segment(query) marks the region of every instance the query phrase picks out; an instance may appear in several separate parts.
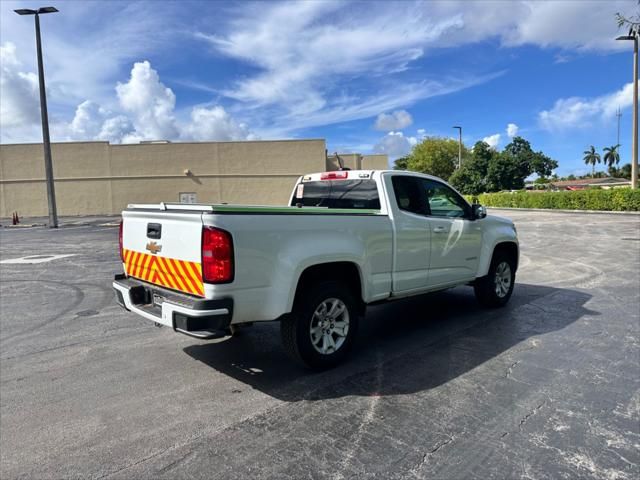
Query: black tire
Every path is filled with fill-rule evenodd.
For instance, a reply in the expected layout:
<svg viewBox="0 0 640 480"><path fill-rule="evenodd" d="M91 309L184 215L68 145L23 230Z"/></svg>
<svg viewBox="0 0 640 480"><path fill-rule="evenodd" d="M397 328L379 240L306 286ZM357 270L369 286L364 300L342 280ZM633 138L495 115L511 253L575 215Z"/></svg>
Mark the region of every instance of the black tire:
<svg viewBox="0 0 640 480"><path fill-rule="evenodd" d="M344 360L352 347L357 331L359 313L354 295L347 285L338 281L322 281L304 287L296 299L292 313L281 321L281 336L284 347L289 356L302 365L312 369L319 370L327 369L335 366ZM346 314L339 314L333 323L329 319L328 315L320 322L320 314L316 315L317 310L322 308L322 304L328 305L337 304L337 311L341 311L342 305ZM322 353L318 350L324 347L324 338L319 339L320 345L314 346L312 339L312 327L322 337L326 336L334 342L334 351L328 345L326 353ZM336 324L340 324L337 331L344 330L345 318L347 327L344 336L334 330ZM326 329L321 328L321 322L329 322Z"/></svg>
<svg viewBox="0 0 640 480"><path fill-rule="evenodd" d="M495 252L490 265L488 274L485 276L476 280L474 284L474 291L476 298L480 304L490 308L502 307L507 304L512 294L515 282L515 262L511 256L502 252ZM503 272L504 264L508 265L508 275ZM508 287L503 279L508 276L509 280Z"/></svg>

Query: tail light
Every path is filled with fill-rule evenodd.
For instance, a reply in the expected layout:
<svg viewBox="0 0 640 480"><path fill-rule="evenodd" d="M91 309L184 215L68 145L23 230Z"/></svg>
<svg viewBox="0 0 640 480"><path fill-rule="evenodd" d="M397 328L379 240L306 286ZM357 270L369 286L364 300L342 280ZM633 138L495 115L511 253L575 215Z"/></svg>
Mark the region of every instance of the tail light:
<svg viewBox="0 0 640 480"><path fill-rule="evenodd" d="M202 267L203 281L209 283L228 283L233 281L234 273L233 243L231 233L212 227L204 226L202 233Z"/></svg>
<svg viewBox="0 0 640 480"><path fill-rule="evenodd" d="M119 251L121 260L124 262L123 245L123 222L122 219L119 225Z"/></svg>
<svg viewBox="0 0 640 480"><path fill-rule="evenodd" d="M348 177L348 171L337 171L333 172L329 172L321 173L321 180L332 180L347 179Z"/></svg>

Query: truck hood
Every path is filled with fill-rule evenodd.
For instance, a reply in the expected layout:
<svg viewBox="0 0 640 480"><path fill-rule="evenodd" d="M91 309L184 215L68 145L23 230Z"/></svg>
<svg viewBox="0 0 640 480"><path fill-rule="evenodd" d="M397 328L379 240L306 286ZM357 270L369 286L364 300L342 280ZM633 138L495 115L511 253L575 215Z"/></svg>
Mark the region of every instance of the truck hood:
<svg viewBox="0 0 640 480"><path fill-rule="evenodd" d="M513 226L514 222L510 219L509 218L495 215L487 215L486 219L490 219L494 224L504 225L508 225Z"/></svg>

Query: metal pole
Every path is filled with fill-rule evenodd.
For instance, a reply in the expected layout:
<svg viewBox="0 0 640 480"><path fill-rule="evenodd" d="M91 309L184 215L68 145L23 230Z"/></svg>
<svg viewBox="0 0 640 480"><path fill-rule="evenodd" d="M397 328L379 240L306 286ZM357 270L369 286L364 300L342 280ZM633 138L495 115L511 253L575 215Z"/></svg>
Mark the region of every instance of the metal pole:
<svg viewBox="0 0 640 480"><path fill-rule="evenodd" d="M458 164L458 168L461 168L462 162L462 127L460 127L459 130L459 156L458 160L459 160Z"/></svg>
<svg viewBox="0 0 640 480"><path fill-rule="evenodd" d="M460 126L455 126L451 127L459 130L459 144L458 163L458 169L460 169L462 164L462 127Z"/></svg>
<svg viewBox="0 0 640 480"><path fill-rule="evenodd" d="M633 132L632 155L632 168L631 177L632 175L631 183L632 189L638 189L638 36L637 32L634 36L634 76L633 99Z"/></svg>
<svg viewBox="0 0 640 480"><path fill-rule="evenodd" d="M620 145L620 120L622 115L620 109L620 107L619 106L616 113L617 119L617 145Z"/></svg>
<svg viewBox="0 0 640 480"><path fill-rule="evenodd" d="M35 17L36 40L38 67L41 112L45 168L49 217L49 228L58 228L58 223L52 162L49 128L44 73L41 42L40 25L39 16L36 12Z"/></svg>

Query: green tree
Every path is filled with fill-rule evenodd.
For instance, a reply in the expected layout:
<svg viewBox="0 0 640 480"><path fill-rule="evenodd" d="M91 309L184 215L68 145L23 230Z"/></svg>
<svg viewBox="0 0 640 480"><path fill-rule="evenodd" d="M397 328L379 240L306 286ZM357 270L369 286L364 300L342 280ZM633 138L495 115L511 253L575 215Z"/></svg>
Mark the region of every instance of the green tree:
<svg viewBox="0 0 640 480"><path fill-rule="evenodd" d="M487 171L487 183L489 191L510 190L520 189L524 188L525 179L534 173L541 177L549 177L557 167L558 163L540 151L534 152L529 142L521 137L517 136L492 160Z"/></svg>
<svg viewBox="0 0 640 480"><path fill-rule="evenodd" d="M544 177L539 177L535 179L533 183L542 185L550 183L552 181L548 178Z"/></svg>
<svg viewBox="0 0 640 480"><path fill-rule="evenodd" d="M517 136L513 138L512 142L505 147L502 153L511 156L513 160L517 165L517 171L525 178L534 173L542 177L547 177L551 175L554 169L558 167L557 161L553 160L541 152L534 152L531 147L530 143L522 137Z"/></svg>
<svg viewBox="0 0 640 480"><path fill-rule="evenodd" d="M408 169L436 176L448 180L453 172L458 161L458 142L452 139L433 137L428 137L414 147L408 158L407 165ZM463 148L463 156L466 156L466 149Z"/></svg>
<svg viewBox="0 0 640 480"><path fill-rule="evenodd" d="M512 154L501 152L490 164L487 173L487 183L488 191L513 190L518 190L524 188L525 179L528 175L516 158Z"/></svg>
<svg viewBox="0 0 640 480"><path fill-rule="evenodd" d="M408 156L397 158L394 162L393 170L407 170L408 168L408 164L409 158Z"/></svg>
<svg viewBox="0 0 640 480"><path fill-rule="evenodd" d="M586 165L592 165L592 178L595 177L595 167L596 163L600 163L601 159L600 154L596 152L595 147L591 145L589 150L585 150L583 153L584 155L583 159Z"/></svg>
<svg viewBox="0 0 640 480"><path fill-rule="evenodd" d="M479 141L474 146L470 155L463 163L461 168L456 170L449 179L451 184L462 193L470 195L476 195L487 191L487 183L486 178L489 165L493 159L498 153L485 142Z"/></svg>
<svg viewBox="0 0 640 480"><path fill-rule="evenodd" d="M472 164L473 160L471 160L455 171L449 179L450 184L462 193L468 195L476 195L486 191L486 180L473 168Z"/></svg>
<svg viewBox="0 0 640 480"><path fill-rule="evenodd" d="M611 147L606 147L602 150L604 154L602 158L603 164L609 167L617 166L619 164L620 160L618 149L620 146L619 144Z"/></svg>
<svg viewBox="0 0 640 480"><path fill-rule="evenodd" d="M631 180L631 164L626 164L621 167L617 168L614 166L609 167L608 171L611 177L621 178Z"/></svg>
<svg viewBox="0 0 640 480"><path fill-rule="evenodd" d="M470 158L463 163L462 168L458 170L451 176L450 181L457 189L466 194L475 194L494 191L520 189L524 188L525 179L534 173L543 178L548 178L559 164L541 152L534 152L529 142L521 137L514 137L511 143L507 145L502 152L498 152L484 142L478 142L474 145Z"/></svg>

